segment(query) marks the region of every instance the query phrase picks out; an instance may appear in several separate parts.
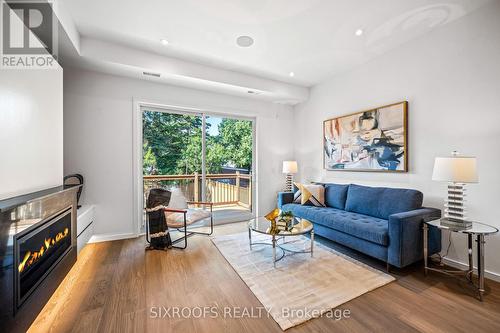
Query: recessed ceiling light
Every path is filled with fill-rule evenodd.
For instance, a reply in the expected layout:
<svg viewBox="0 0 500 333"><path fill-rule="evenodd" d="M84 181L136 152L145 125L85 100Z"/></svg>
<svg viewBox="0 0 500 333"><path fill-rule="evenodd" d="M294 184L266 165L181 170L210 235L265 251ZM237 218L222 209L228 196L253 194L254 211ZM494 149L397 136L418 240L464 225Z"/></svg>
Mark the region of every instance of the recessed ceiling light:
<svg viewBox="0 0 500 333"><path fill-rule="evenodd" d="M248 47L254 44L254 40L252 37L248 36L239 36L236 41L238 46L243 47Z"/></svg>
<svg viewBox="0 0 500 333"><path fill-rule="evenodd" d="M247 90L248 95L249 94L256 95L261 95L263 92L259 90L256 90L251 89Z"/></svg>
<svg viewBox="0 0 500 333"><path fill-rule="evenodd" d="M289 75L290 77L294 77L295 75L295 73L294 72L290 72Z"/></svg>
<svg viewBox="0 0 500 333"><path fill-rule="evenodd" d="M357 36L361 36L362 35L364 31L362 29L358 29L355 31L355 35Z"/></svg>
<svg viewBox="0 0 500 333"><path fill-rule="evenodd" d="M169 43L170 42L166 39L161 39L160 41L162 45L168 45Z"/></svg>
<svg viewBox="0 0 500 333"><path fill-rule="evenodd" d="M158 78L162 76L161 75L160 73L148 72L144 71L143 74L143 75L147 76L158 77Z"/></svg>

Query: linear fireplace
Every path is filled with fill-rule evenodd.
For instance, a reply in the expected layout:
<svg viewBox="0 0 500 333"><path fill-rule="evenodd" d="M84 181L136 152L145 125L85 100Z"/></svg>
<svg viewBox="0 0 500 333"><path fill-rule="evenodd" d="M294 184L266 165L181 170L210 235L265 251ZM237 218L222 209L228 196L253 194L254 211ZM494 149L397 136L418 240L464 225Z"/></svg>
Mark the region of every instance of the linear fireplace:
<svg viewBox="0 0 500 333"><path fill-rule="evenodd" d="M20 307L29 295L52 270L53 268L66 254L71 248L71 208L68 209L48 220L43 224L31 231L25 234L21 233L16 236L14 243L15 254L17 269L15 281L16 299L16 309Z"/></svg>
<svg viewBox="0 0 500 333"><path fill-rule="evenodd" d="M76 261L77 256L76 241L76 209L77 205L76 194L79 187L67 187L61 186L50 189L10 199L0 201L0 331L13 332L26 332L44 306Z"/></svg>

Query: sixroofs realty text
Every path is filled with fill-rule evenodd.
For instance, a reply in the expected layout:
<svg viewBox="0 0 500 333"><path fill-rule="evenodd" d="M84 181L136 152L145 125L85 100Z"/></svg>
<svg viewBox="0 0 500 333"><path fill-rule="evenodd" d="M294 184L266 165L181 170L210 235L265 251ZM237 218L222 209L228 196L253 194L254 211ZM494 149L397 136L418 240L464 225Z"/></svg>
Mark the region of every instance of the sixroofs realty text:
<svg viewBox="0 0 500 333"><path fill-rule="evenodd" d="M180 318L184 319L193 318L256 318L271 317L272 313L285 318L289 317L298 318L309 318L326 317L336 320L347 319L352 315L349 309L334 309L330 311L325 311L324 309L294 308L289 308L285 307L276 311L271 308L259 307L224 307L220 308L216 306L192 307L172 307L154 306L150 308L150 318L155 319L161 319Z"/></svg>

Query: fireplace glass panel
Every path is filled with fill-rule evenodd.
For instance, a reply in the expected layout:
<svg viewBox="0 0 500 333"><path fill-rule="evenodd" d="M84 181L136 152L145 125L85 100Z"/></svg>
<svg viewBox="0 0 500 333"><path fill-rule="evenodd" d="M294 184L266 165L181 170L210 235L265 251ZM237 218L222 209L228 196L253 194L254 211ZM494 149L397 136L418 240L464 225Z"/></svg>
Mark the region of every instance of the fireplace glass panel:
<svg viewBox="0 0 500 333"><path fill-rule="evenodd" d="M18 307L29 294L44 278L52 269L55 264L62 258L71 247L71 209L69 209L17 240L17 256L18 260L17 267L18 279Z"/></svg>

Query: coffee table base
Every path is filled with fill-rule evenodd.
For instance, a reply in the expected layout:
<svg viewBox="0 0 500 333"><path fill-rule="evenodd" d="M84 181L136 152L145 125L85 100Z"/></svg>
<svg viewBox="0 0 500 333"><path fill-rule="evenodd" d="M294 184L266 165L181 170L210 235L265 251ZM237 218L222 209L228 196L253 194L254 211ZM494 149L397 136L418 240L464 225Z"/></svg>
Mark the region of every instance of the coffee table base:
<svg viewBox="0 0 500 333"><path fill-rule="evenodd" d="M303 253L310 253L311 257L313 257L314 249L314 230L310 231L310 250L300 250L300 251L287 248L282 246L288 243L285 241L286 235L271 235L272 239L271 243L265 242L252 242L252 231L249 227L248 231L249 235L249 246L252 251L252 245L267 245L273 247L273 266L276 267L276 263L281 260L289 253L288 255ZM281 255L277 258L276 252L277 248L281 250ZM278 240L283 240L282 245L278 244ZM288 235L289 237L294 235Z"/></svg>

